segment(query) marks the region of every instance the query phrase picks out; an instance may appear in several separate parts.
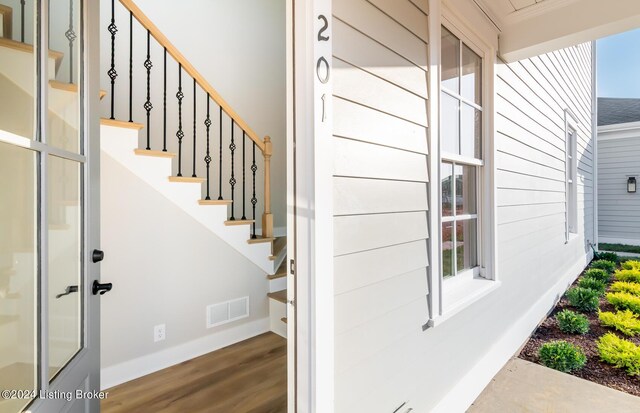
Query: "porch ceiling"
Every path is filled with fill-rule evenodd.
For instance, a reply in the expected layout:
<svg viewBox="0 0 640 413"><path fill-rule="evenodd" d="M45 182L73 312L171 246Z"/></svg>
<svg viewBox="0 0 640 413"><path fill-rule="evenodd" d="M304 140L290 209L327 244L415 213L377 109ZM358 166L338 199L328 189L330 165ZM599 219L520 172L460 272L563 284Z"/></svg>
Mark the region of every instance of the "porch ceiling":
<svg viewBox="0 0 640 413"><path fill-rule="evenodd" d="M640 27L640 0L618 0L614 1L590 0L474 0L499 29L499 54L505 61L510 62L533 56Z"/></svg>

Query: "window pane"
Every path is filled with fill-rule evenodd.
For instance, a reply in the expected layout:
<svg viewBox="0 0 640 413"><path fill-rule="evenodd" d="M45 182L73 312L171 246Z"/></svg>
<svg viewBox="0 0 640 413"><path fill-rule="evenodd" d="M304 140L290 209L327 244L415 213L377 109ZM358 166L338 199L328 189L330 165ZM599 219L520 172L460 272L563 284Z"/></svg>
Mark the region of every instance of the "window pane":
<svg viewBox="0 0 640 413"><path fill-rule="evenodd" d="M460 41L453 34L443 27L442 29L441 50L441 70L442 86L456 93L460 93L459 79L460 71Z"/></svg>
<svg viewBox="0 0 640 413"><path fill-rule="evenodd" d="M482 98L481 94L482 84L482 61L480 57L468 47L463 44L462 49L462 67L461 90L461 95L465 98L476 103L478 105L482 106Z"/></svg>
<svg viewBox="0 0 640 413"><path fill-rule="evenodd" d="M36 153L32 151L0 142L0 191L1 195L0 208L0 370L0 389L33 390L37 386L36 319L37 302L36 297L37 252L38 248L36 233L37 227L36 190L37 186ZM30 400L0 399L0 412L19 412Z"/></svg>
<svg viewBox="0 0 640 413"><path fill-rule="evenodd" d="M456 202L456 215L472 214L476 214L477 210L476 191L476 167L472 166L455 165L455 180Z"/></svg>
<svg viewBox="0 0 640 413"><path fill-rule="evenodd" d="M48 168L49 190L48 194L49 244L49 365L50 379L54 377L81 347L81 290L81 229L80 166L77 162L50 156Z"/></svg>
<svg viewBox="0 0 640 413"><path fill-rule="evenodd" d="M475 219L459 221L456 224L456 252L457 272L459 273L464 270L473 268L477 266L477 223Z"/></svg>
<svg viewBox="0 0 640 413"><path fill-rule="evenodd" d="M442 223L442 261L443 277L449 277L454 275L454 270L453 233L453 229L454 223L452 222Z"/></svg>
<svg viewBox="0 0 640 413"><path fill-rule="evenodd" d="M482 158L482 112L465 103L461 103L460 144L461 147L460 154L464 156L480 159Z"/></svg>
<svg viewBox="0 0 640 413"><path fill-rule="evenodd" d="M460 125L459 110L460 101L443 92L441 95L441 150L445 153L459 154Z"/></svg>
<svg viewBox="0 0 640 413"><path fill-rule="evenodd" d="M75 153L80 153L80 99L81 93L79 85L80 62L78 58L81 41L80 16L81 12L79 0L49 0L50 17L49 22L49 49L61 52L61 56L51 74L48 89L48 115L47 120L48 144Z"/></svg>
<svg viewBox="0 0 640 413"><path fill-rule="evenodd" d="M441 163L441 177L442 199L442 216L453 216L453 165L449 163Z"/></svg>

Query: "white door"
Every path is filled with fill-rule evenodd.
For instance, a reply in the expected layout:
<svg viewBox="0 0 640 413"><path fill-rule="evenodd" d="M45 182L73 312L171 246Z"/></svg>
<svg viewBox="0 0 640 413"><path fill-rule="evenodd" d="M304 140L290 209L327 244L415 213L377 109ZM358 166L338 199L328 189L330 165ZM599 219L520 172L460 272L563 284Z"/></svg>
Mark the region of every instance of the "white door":
<svg viewBox="0 0 640 413"><path fill-rule="evenodd" d="M12 30L4 31L0 46L0 237L0 413L30 412L99 412L99 298L92 291L99 274L99 185L98 62L98 2L83 0L0 0L1 8Z"/></svg>

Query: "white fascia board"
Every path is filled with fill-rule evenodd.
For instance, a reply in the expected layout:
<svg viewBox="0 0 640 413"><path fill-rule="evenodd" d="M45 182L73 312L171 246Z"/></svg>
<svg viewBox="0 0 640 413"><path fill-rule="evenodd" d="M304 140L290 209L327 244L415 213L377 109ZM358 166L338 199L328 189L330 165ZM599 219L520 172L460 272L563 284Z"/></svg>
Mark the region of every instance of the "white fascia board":
<svg viewBox="0 0 640 413"><path fill-rule="evenodd" d="M590 0L570 1L559 7L549 0L539 4L538 12L534 14L523 15L523 11L514 13L505 19L507 23L500 36L500 56L508 63L594 40L640 27L640 3L636 0L617 0L614 8L610 3L599 0ZM544 8L545 2L549 5Z"/></svg>
<svg viewBox="0 0 640 413"><path fill-rule="evenodd" d="M640 122L631 122L627 123L624 123L608 125L598 126L598 140L601 141L616 139L627 139L640 138Z"/></svg>

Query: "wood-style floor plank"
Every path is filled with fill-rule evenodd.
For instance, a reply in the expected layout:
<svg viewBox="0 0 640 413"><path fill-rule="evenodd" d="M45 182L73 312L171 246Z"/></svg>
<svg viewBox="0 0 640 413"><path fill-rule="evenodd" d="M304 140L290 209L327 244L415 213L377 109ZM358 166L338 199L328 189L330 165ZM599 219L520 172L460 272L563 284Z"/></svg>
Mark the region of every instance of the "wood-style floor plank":
<svg viewBox="0 0 640 413"><path fill-rule="evenodd" d="M286 412L287 398L286 340L274 333L266 333L256 337L168 368L107 390L109 395L101 404L101 412L106 413L154 412L179 413L215 413L219 412L236 413L277 413Z"/></svg>

